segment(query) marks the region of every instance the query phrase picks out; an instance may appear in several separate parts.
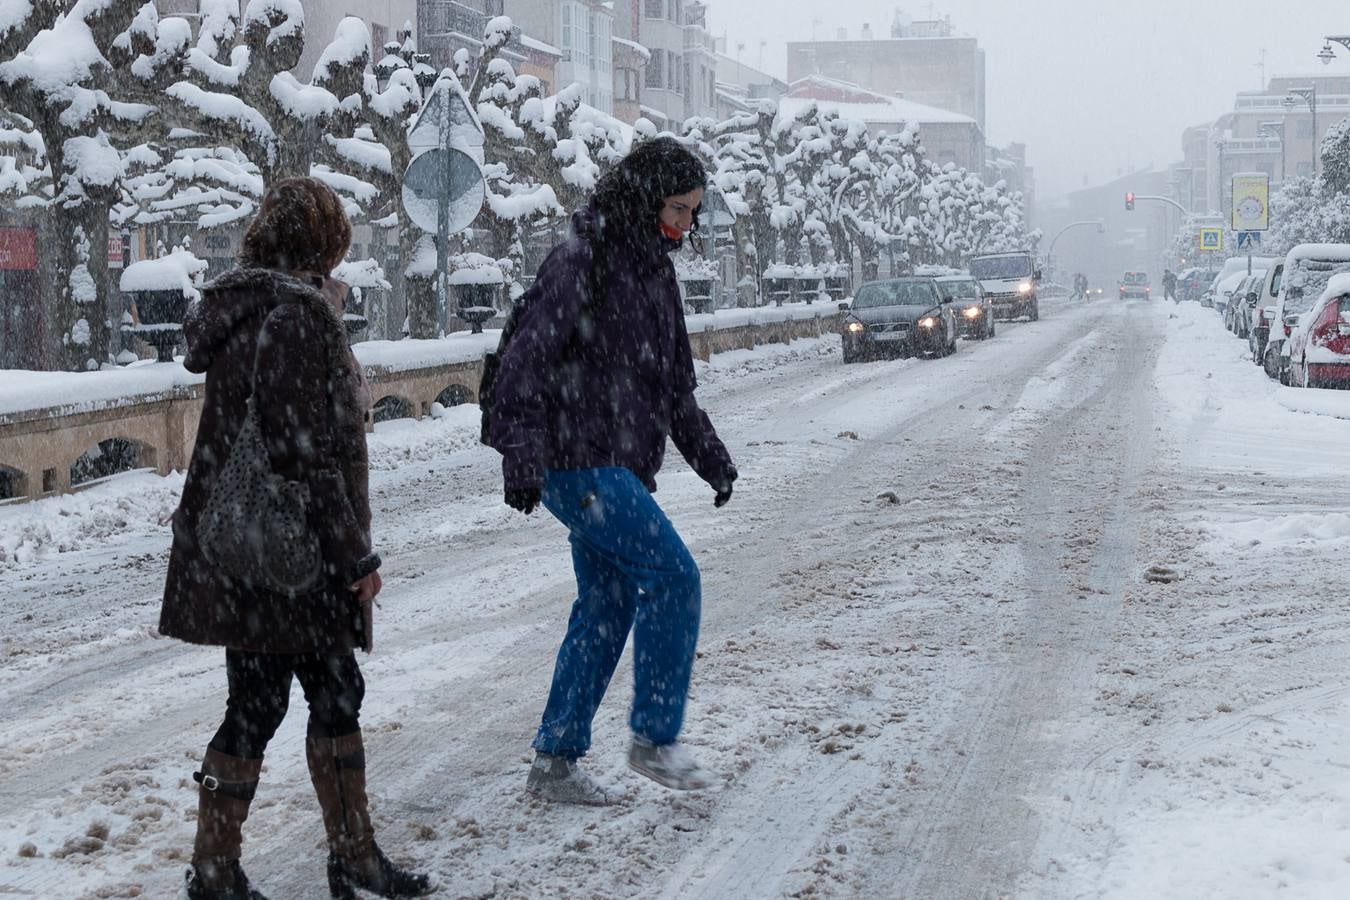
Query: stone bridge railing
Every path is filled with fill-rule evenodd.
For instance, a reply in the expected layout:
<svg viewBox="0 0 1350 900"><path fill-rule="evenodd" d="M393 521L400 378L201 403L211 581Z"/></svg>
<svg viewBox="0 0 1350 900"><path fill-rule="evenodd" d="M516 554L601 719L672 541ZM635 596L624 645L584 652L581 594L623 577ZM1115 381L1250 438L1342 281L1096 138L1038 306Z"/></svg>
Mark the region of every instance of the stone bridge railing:
<svg viewBox="0 0 1350 900"><path fill-rule="evenodd" d="M0 372L0 501L37 498L72 491L78 460L88 459L91 451L115 441L124 457L122 468L151 468L163 474L186 468L193 447L203 401L204 381L173 362L105 372L85 373ZM372 400L389 415L423 418L437 401L446 406L476 401L483 354L496 345L498 333L478 335L459 333L434 341L365 342L354 346L372 387ZM835 330L837 313L831 305L820 304L726 311L686 318L694 356L706 361L715 353L817 336Z"/></svg>

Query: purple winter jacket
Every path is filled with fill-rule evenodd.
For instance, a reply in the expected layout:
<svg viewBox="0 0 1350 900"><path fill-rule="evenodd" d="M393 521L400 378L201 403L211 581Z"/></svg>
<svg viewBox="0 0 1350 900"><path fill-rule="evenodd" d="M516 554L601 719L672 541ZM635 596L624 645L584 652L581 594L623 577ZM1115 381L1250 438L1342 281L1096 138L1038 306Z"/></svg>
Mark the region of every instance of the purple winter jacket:
<svg viewBox="0 0 1350 900"><path fill-rule="evenodd" d="M489 441L502 455L506 490L542 487L547 469L628 468L653 492L669 436L700 478L714 485L734 478L736 472L729 453L695 399L696 377L669 244L657 230L604 246L611 255L604 292L596 304L588 300L597 214L589 205L573 215L573 236L553 249L541 267L534 285L522 298L513 337L503 355L496 382Z"/></svg>

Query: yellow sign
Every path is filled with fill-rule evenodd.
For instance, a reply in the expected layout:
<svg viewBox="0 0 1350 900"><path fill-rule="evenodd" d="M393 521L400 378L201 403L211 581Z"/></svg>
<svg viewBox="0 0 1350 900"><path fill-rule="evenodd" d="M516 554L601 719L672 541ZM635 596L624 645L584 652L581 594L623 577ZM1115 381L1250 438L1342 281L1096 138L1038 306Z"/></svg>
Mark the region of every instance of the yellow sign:
<svg viewBox="0 0 1350 900"><path fill-rule="evenodd" d="M1199 229L1198 237L1198 249L1203 252L1220 251L1223 249L1223 230L1220 228L1207 227Z"/></svg>
<svg viewBox="0 0 1350 900"><path fill-rule="evenodd" d="M1269 177L1263 173L1240 173L1232 177L1232 226L1235 231L1263 231L1269 229Z"/></svg>

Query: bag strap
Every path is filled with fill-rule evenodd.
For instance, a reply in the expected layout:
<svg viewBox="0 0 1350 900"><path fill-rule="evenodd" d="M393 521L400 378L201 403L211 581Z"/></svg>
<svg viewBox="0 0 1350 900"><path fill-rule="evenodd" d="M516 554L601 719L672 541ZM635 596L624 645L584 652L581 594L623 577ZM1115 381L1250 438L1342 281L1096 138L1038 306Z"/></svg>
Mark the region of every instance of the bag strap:
<svg viewBox="0 0 1350 900"><path fill-rule="evenodd" d="M264 317L258 332L250 381L250 392L246 402L246 415L254 415L258 417L258 427L261 434L261 417L257 412L256 393L262 333L274 314L286 306L299 304L308 307L317 318L321 318L327 310L313 310L315 303L322 302L327 309L327 300L321 296L317 301L308 296L301 295L293 299L281 299L276 279L272 279L271 286L274 304ZM325 328L319 327L320 337L331 374L337 371L339 364L345 364L345 360L338 359ZM326 386L329 404L332 400L332 381L330 377Z"/></svg>

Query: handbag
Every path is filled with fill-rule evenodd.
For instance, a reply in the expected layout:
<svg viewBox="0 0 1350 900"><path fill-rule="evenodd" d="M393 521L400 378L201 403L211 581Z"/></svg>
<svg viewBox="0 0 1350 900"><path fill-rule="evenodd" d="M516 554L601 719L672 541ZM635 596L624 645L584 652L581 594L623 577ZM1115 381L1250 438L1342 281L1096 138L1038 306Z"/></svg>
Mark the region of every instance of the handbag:
<svg viewBox="0 0 1350 900"><path fill-rule="evenodd" d="M205 559L230 581L292 597L312 591L319 585L323 569L319 538L309 521L310 492L307 483L284 478L273 470L263 435L256 403L256 354L253 381L255 394L248 398L244 421L205 504L197 529L198 543Z"/></svg>

